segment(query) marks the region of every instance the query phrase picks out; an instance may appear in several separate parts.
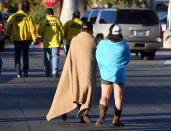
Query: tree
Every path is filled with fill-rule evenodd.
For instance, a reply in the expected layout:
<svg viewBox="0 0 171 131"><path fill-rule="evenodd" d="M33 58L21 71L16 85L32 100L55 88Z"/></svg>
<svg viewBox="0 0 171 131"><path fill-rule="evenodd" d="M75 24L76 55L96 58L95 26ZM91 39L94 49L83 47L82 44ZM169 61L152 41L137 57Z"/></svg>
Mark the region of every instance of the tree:
<svg viewBox="0 0 171 131"><path fill-rule="evenodd" d="M29 0L8 0L8 2L6 6L8 8L8 12L15 12L19 9L18 8L17 4L20 2L29 2ZM33 0L33 1L34 1L35 0Z"/></svg>
<svg viewBox="0 0 171 131"><path fill-rule="evenodd" d="M88 4L87 0L78 0L78 8L81 14L83 14L86 10L87 12L87 2Z"/></svg>
<svg viewBox="0 0 171 131"><path fill-rule="evenodd" d="M112 4L112 7L129 7L127 8L134 7L142 7L146 5L146 0L101 0L100 2L103 7L108 4L110 4L108 3Z"/></svg>

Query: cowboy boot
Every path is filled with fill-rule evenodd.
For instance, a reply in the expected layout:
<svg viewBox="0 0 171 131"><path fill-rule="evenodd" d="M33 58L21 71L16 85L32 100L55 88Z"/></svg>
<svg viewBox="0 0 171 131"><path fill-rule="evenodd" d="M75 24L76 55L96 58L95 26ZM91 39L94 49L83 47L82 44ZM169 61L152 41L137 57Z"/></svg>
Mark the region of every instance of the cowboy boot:
<svg viewBox="0 0 171 131"><path fill-rule="evenodd" d="M85 109L81 111L79 115L80 115L81 119L80 117L81 121L79 122L84 123L91 123L90 117L88 115L89 109ZM80 109L81 108L81 104L77 104L78 108Z"/></svg>
<svg viewBox="0 0 171 131"><path fill-rule="evenodd" d="M64 121L68 120L67 119L67 113L66 113L62 115L61 114L61 119Z"/></svg>
<svg viewBox="0 0 171 131"><path fill-rule="evenodd" d="M90 116L89 118L88 114L83 114L81 117L81 123L91 123Z"/></svg>
<svg viewBox="0 0 171 131"><path fill-rule="evenodd" d="M114 115L113 122L112 122L115 127L119 127L124 126L124 124L120 122L120 118L121 114L122 111L117 109L115 105L114 107L115 113Z"/></svg>
<svg viewBox="0 0 171 131"><path fill-rule="evenodd" d="M108 107L101 104L99 105L100 111L100 116L96 122L95 126L98 127L100 127L102 125L105 118Z"/></svg>

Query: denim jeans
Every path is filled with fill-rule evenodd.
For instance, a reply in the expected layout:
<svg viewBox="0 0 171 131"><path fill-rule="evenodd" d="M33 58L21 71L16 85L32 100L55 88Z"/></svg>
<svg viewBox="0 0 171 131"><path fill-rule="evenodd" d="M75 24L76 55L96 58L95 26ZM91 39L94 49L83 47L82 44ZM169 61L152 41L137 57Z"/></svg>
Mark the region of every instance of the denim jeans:
<svg viewBox="0 0 171 131"><path fill-rule="evenodd" d="M44 48L44 63L45 75L51 75L51 73L53 74L57 73L55 74L58 74L58 70L59 58L59 49L61 48L56 47L54 48ZM52 71L51 68L51 59L52 61Z"/></svg>
<svg viewBox="0 0 171 131"><path fill-rule="evenodd" d="M1 58L0 59L0 76L1 74L1 70L3 62Z"/></svg>
<svg viewBox="0 0 171 131"><path fill-rule="evenodd" d="M21 75L22 72L21 67L20 56L21 58L21 52L23 52L23 70L24 74L27 74L29 69L29 61L28 54L30 41L28 40L24 40L26 41L14 41L15 53L15 67L17 74L17 75Z"/></svg>

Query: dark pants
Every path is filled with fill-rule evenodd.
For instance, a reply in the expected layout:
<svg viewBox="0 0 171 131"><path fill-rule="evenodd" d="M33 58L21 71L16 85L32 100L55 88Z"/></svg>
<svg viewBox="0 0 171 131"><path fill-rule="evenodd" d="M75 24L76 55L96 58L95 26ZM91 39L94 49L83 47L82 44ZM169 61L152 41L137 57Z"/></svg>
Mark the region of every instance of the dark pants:
<svg viewBox="0 0 171 131"><path fill-rule="evenodd" d="M0 76L1 74L1 70L3 62L1 58L0 59Z"/></svg>
<svg viewBox="0 0 171 131"><path fill-rule="evenodd" d="M23 54L23 70L24 74L27 74L29 69L29 61L28 54L30 41L26 40L28 41L14 41L15 53L15 67L17 74L17 75L21 75L22 72L21 67L20 56L21 58L21 51Z"/></svg>
<svg viewBox="0 0 171 131"><path fill-rule="evenodd" d="M66 54L67 56L70 46L70 45L66 45Z"/></svg>

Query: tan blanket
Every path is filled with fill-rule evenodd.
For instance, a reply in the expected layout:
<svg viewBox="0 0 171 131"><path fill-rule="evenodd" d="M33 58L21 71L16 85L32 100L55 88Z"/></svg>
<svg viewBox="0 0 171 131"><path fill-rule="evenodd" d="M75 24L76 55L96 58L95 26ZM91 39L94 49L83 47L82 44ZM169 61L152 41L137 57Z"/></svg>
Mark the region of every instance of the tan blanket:
<svg viewBox="0 0 171 131"><path fill-rule="evenodd" d="M59 83L58 84L56 92L50 109L49 112L46 117L48 121L52 119L65 113L67 113L73 110L77 107L77 104L82 104L82 105L77 115L81 115L81 112L86 109L90 109L90 107L92 103L93 97L95 96L96 86L96 68L95 51L96 45L95 40L93 36L85 32L82 32L72 39L70 47L64 66Z"/></svg>

